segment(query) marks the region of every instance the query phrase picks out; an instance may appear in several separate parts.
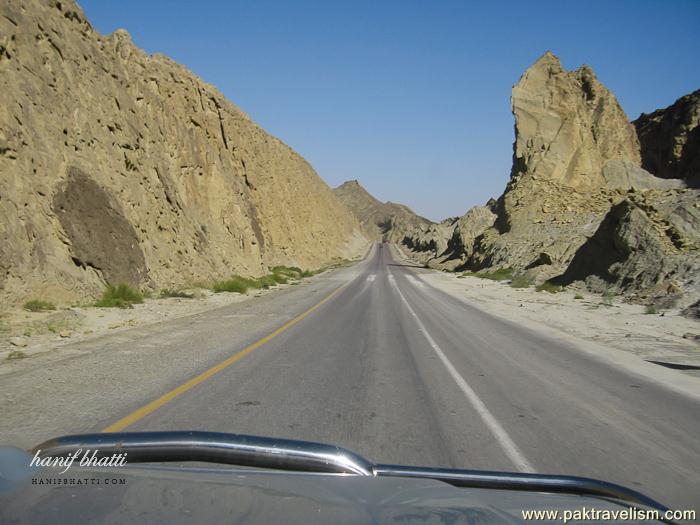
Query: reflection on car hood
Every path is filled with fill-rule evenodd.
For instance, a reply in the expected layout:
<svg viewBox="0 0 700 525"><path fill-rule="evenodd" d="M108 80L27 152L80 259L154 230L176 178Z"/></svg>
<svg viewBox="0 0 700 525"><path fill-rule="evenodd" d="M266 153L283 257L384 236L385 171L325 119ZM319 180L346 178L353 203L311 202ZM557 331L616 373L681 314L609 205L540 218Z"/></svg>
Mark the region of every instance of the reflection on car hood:
<svg viewBox="0 0 700 525"><path fill-rule="evenodd" d="M314 474L223 468L176 467L144 464L115 468L91 469L73 467L66 474L59 474L61 469L42 469L20 484L0 490L0 523L223 523L227 522L264 523L358 523L503 524L524 523L522 510L573 510L585 508L619 510L628 508L628 504L590 497L483 489L459 488L435 480L425 479L360 477L337 474ZM64 480L56 484L45 484L55 479Z"/></svg>

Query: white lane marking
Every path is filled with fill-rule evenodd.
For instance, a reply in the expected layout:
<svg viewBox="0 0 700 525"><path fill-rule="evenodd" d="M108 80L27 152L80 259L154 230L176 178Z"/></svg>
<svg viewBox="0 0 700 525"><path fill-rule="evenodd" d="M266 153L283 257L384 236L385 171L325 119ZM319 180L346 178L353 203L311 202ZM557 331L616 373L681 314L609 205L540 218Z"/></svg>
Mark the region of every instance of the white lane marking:
<svg viewBox="0 0 700 525"><path fill-rule="evenodd" d="M375 273L374 274L368 275L366 280L370 282L374 281L376 277Z"/></svg>
<svg viewBox="0 0 700 525"><path fill-rule="evenodd" d="M455 381L496 439L505 452L518 469L523 472L535 472L534 468L498 421L488 409L484 403L456 369L429 333L399 288L392 274L389 274L389 280L408 310L428 342Z"/></svg>
<svg viewBox="0 0 700 525"><path fill-rule="evenodd" d="M424 288L424 284L422 281L415 277L407 273L405 275L411 283L412 284L419 288Z"/></svg>

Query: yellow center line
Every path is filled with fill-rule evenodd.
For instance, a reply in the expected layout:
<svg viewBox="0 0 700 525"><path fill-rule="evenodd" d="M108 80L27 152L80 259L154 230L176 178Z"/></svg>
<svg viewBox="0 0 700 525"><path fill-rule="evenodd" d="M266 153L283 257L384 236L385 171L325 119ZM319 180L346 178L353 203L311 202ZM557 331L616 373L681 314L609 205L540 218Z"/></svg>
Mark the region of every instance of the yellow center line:
<svg viewBox="0 0 700 525"><path fill-rule="evenodd" d="M336 295L350 283L342 285L316 304L296 317L287 322L268 335L250 345L231 357L216 365L140 408L116 422L105 428L102 432L118 432L137 422L182 394L210 378L254 351L302 320Z"/></svg>

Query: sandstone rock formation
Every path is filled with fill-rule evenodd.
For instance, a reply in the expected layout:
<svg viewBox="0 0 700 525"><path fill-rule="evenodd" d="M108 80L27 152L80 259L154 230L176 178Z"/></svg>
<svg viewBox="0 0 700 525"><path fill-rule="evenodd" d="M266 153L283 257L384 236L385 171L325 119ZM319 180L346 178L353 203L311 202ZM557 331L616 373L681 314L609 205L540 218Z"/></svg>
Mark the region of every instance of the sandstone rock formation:
<svg viewBox="0 0 700 525"><path fill-rule="evenodd" d="M643 114L634 122L641 146L642 167L656 176L666 178L684 179L694 187L700 187L700 89L690 94L682 97L668 108L657 110L650 114Z"/></svg>
<svg viewBox="0 0 700 525"><path fill-rule="evenodd" d="M691 298L700 292L700 227L698 209L700 192L687 188L681 180L666 180L654 176L640 166L645 153L641 154L635 128L629 121L612 93L599 82L590 68L584 66L573 72L566 72L553 54L547 52L522 77L513 89L512 105L516 132L511 179L503 195L488 207L472 209L457 222L447 251L437 258L438 266L478 270L489 267L511 267L538 280L553 279L563 285L582 280L592 288L635 294L641 300L660 295ZM688 149L695 136L691 107L695 99L691 96L667 115L647 119L646 129L650 136L654 133L668 133L667 142L684 146L673 155L666 153L667 164L692 167L695 158ZM678 178L690 179L695 175L682 171L670 171ZM651 131L654 126L667 131Z"/></svg>
<svg viewBox="0 0 700 525"><path fill-rule="evenodd" d="M407 230L403 235L402 244L407 248L413 252L415 257L428 266L437 266L432 261L446 253L449 247L449 243L454 231L458 218L449 218L437 223L432 223L429 225L419 225Z"/></svg>
<svg viewBox="0 0 700 525"><path fill-rule="evenodd" d="M83 299L99 292L107 282L154 288L186 285L238 273L258 276L277 263L314 268L335 257L356 254L365 242L360 225L303 158L277 139L269 135L217 91L184 68L162 55L148 55L133 45L126 30L104 37L93 30L75 1L9 0L0 5L0 272L0 297L5 301L39 296L57 301Z"/></svg>
<svg viewBox="0 0 700 525"><path fill-rule="evenodd" d="M623 200L612 207L594 234L578 250L562 276L554 280L565 285L578 280L586 281L590 288L601 292L613 285L613 289L621 291L633 291L644 298L665 299L670 295L675 301L684 291L695 297L700 291L700 203L697 190L661 191L632 192Z"/></svg>
<svg viewBox="0 0 700 525"><path fill-rule="evenodd" d="M438 231L429 231L421 235L417 232L411 232L405 237L411 241L416 237L422 240L424 245L428 242L432 241L433 250L418 250L414 248L415 242L405 242L408 248L419 252L413 255L426 265L430 267L453 270L464 265L466 261L474 255L475 241L489 228L494 225L497 215L491 210L495 202L491 201L485 206L475 206L468 210L466 214L460 217L447 219L440 224L442 229Z"/></svg>
<svg viewBox="0 0 700 525"><path fill-rule="evenodd" d="M633 127L615 98L597 79L592 70L585 65L573 72L565 71L556 57L548 51L523 75L512 91L512 107L517 132L514 147L514 161L511 175L515 178L525 175L544 179L579 189L596 189L604 185L602 170L606 162L613 159L627 160L637 167L640 163L639 144Z"/></svg>
<svg viewBox="0 0 700 525"><path fill-rule="evenodd" d="M556 57L548 52L529 68L513 89L512 108L516 123L516 134L511 181L495 207L498 216L493 227L477 240L478 248L468 262L469 267L508 266L516 268L533 268L545 265L544 274L554 274L573 257L580 245L593 234L619 193L631 179L652 184L652 175L641 173L639 147L635 132L615 98L596 78L591 69L586 66L572 72L565 71Z"/></svg>
<svg viewBox="0 0 700 525"><path fill-rule="evenodd" d="M438 230L440 226L427 219L417 215L405 205L389 202L383 203L375 198L356 180L346 181L346 182L334 189L335 194L341 202L347 206L358 219L368 233L373 239L399 243L407 242L410 246L418 251L431 250L438 250L445 247L433 245L436 241L430 233ZM410 234L410 239L405 237Z"/></svg>

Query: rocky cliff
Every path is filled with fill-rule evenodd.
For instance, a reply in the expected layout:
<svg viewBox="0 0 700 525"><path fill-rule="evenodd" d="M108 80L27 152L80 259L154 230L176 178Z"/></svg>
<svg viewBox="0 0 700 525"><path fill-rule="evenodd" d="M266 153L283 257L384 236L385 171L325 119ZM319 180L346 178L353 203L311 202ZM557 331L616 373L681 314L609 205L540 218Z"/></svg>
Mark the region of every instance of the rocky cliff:
<svg viewBox="0 0 700 525"><path fill-rule="evenodd" d="M650 114L643 114L634 122L641 146L642 167L658 177L684 179L693 187L700 187L700 89L690 94L682 97L668 108L657 110Z"/></svg>
<svg viewBox="0 0 700 525"><path fill-rule="evenodd" d="M441 235L433 233L443 230L441 225L435 223L414 213L411 209L404 205L390 202L383 203L374 197L356 180L346 182L334 189L335 194L342 203L346 205L358 219L366 231L373 239L404 244L418 252L428 251L429 252L442 251L446 245L446 237L443 231Z"/></svg>
<svg viewBox="0 0 700 525"><path fill-rule="evenodd" d="M650 156L643 146L649 144L654 133L664 135L668 144L683 144L684 148L667 148L664 158L680 166L693 166L693 157L688 147L694 141L693 98L684 97L673 111L647 119L641 148L636 132L612 93L599 82L591 69L585 66L569 73L552 53L547 53L529 68L513 88L512 109L515 119L515 138L511 178L502 197L484 207L475 207L456 222L447 249L429 262L436 267L478 270L491 267L510 267L539 281L550 279L563 285L582 280L591 288L601 291L610 289L647 298L660 294L692 297L700 292L700 220L699 191L687 188L678 178L690 179L691 173L681 170L672 172L676 180L658 178L641 167L642 161Z"/></svg>
<svg viewBox="0 0 700 525"><path fill-rule="evenodd" d="M238 273L258 276L277 263L314 268L334 257L356 254L364 242L359 224L302 157L263 130L211 86L165 56L148 55L136 47L123 29L105 37L94 31L74 1L11 0L0 4L0 285L2 300L41 296L58 301L81 299L97 294L105 284L122 282L148 288L185 285Z"/></svg>
<svg viewBox="0 0 700 525"><path fill-rule="evenodd" d="M536 177L578 189L591 189L605 186L602 170L608 161L615 159L622 160L638 166L640 162L639 144L633 127L615 98L597 79L592 70L585 65L573 72L566 72L557 58L548 51L527 70L512 90L512 110L515 118L516 134L512 173L513 178L524 176Z"/></svg>
<svg viewBox="0 0 700 525"><path fill-rule="evenodd" d="M464 265L465 261L469 260L475 256L476 241L485 231L493 226L497 217L494 212L495 202L491 201L485 206L475 206L468 210L466 214L453 221L451 234L446 249L429 263L433 266L449 269L454 269Z"/></svg>

